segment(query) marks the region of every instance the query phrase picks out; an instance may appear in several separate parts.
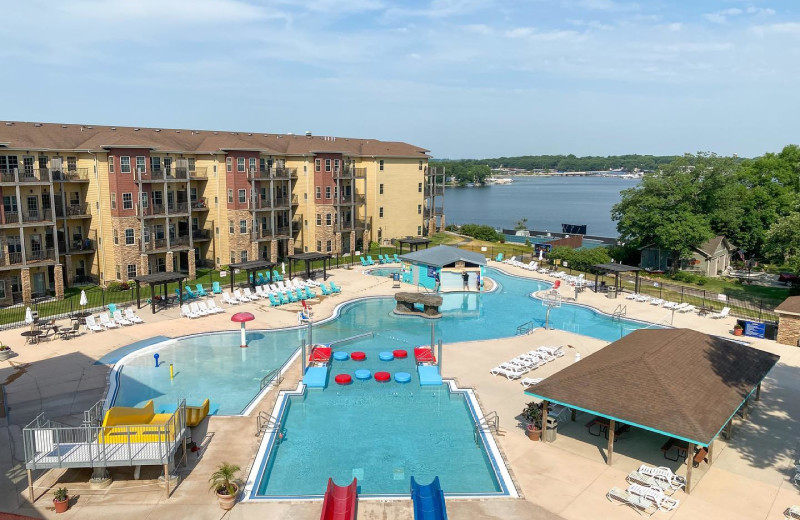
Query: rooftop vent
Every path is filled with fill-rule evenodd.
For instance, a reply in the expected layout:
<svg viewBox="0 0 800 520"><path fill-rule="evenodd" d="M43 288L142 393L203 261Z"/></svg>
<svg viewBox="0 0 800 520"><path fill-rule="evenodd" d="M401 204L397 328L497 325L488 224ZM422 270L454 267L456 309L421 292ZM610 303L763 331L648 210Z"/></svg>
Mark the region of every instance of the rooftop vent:
<svg viewBox="0 0 800 520"><path fill-rule="evenodd" d="M218 135L218 132L216 131L212 132L215 134L213 135Z"/></svg>
<svg viewBox="0 0 800 520"><path fill-rule="evenodd" d="M115 127L111 127L112 132L113 131L115 131L118 129Z"/></svg>
<svg viewBox="0 0 800 520"><path fill-rule="evenodd" d="M249 136L250 136L254 135L251 133L246 134Z"/></svg>
<svg viewBox="0 0 800 520"><path fill-rule="evenodd" d="M6 126L13 126L13 123L11 122L6 122L6 124L5 122Z"/></svg>
<svg viewBox="0 0 800 520"><path fill-rule="evenodd" d="M176 130L176 133L180 133L181 131L180 130Z"/></svg>
<svg viewBox="0 0 800 520"><path fill-rule="evenodd" d="M312 132L309 130L308 129L305 133L306 136L308 137L312 137Z"/></svg>
<svg viewBox="0 0 800 520"><path fill-rule="evenodd" d="M85 128L89 129L93 129L93 126L88 126Z"/></svg>

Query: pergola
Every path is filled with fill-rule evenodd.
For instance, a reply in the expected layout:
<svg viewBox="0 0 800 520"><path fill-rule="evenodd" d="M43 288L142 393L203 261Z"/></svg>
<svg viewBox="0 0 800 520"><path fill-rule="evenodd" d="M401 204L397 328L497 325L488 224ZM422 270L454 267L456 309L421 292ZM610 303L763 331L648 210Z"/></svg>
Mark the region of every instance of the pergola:
<svg viewBox="0 0 800 520"><path fill-rule="evenodd" d="M329 254L318 252L308 252L304 253L300 253L288 256L289 261L289 277L291 280L292 274L292 261L305 261L305 270L307 279L311 278L311 263L318 260L323 260L323 280L327 280L327 262L331 259L331 255Z"/></svg>
<svg viewBox="0 0 800 520"><path fill-rule="evenodd" d="M620 273L635 272L635 292L639 292L639 273L642 269L638 267L630 266L622 264L610 263L603 264L597 264L592 267L595 269L595 293L598 289L598 280L599 272L614 273L615 275L615 288L617 292L619 292L620 286Z"/></svg>
<svg viewBox="0 0 800 520"><path fill-rule="evenodd" d="M163 286L163 297L165 302L168 301L168 284L177 282L180 295L183 291L182 283L188 276L175 272L160 272L147 275L138 276L133 279L136 285L136 291L137 309L141 308L140 301L140 286L143 282L151 287L151 310L154 315L156 311L156 287L160 285Z"/></svg>
<svg viewBox="0 0 800 520"><path fill-rule="evenodd" d="M696 447L707 451L699 456L712 464L714 440L725 430L726 439L731 437L734 416L740 411L745 419L750 398L759 399L761 382L779 360L778 356L741 343L687 329L641 329L634 332L560 371L527 390L526 394L543 400L543 424L546 424L549 402L573 409L571 420L575 421L575 411L587 412L601 418L608 434L607 464L612 465L615 433L620 425L632 426L670 437L669 446L679 442L686 448L686 493L691 492L691 476Z"/></svg>
<svg viewBox="0 0 800 520"><path fill-rule="evenodd" d="M251 282L251 274L260 270L271 270L275 265L274 263L264 260L255 260L236 264L231 264L229 265L231 273L231 291L235 290L235 274L236 270L247 272L247 283L252 287L254 287L254 282Z"/></svg>
<svg viewBox="0 0 800 520"><path fill-rule="evenodd" d="M426 249L431 241L430 239L419 237L412 237L408 237L395 239L395 240L399 245L399 254L402 254L403 250L403 244L409 244L409 251L418 251L420 245L424 244Z"/></svg>

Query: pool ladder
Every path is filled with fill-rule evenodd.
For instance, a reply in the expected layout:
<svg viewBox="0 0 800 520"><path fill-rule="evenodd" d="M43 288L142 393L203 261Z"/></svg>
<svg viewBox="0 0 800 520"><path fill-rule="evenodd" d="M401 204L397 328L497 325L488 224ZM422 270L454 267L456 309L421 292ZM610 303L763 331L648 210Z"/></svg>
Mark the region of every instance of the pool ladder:
<svg viewBox="0 0 800 520"><path fill-rule="evenodd" d="M500 434L499 425L499 417L496 411L491 411L484 415L482 419L475 425L474 432L474 438L476 445L480 445L480 435L482 431L492 431L498 435Z"/></svg>
<svg viewBox="0 0 800 520"><path fill-rule="evenodd" d="M257 428L255 436L257 437L267 432L280 431L280 419L273 416L263 411L260 411L257 416Z"/></svg>
<svg viewBox="0 0 800 520"><path fill-rule="evenodd" d="M619 304L615 309L612 315L612 320L620 320L622 316L626 316L626 313L627 309L625 305Z"/></svg>

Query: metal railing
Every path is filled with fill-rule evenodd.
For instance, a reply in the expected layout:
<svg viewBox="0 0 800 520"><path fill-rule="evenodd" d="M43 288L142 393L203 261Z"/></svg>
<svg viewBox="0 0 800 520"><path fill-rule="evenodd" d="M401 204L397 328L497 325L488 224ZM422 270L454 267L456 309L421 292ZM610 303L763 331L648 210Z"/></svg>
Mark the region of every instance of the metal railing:
<svg viewBox="0 0 800 520"><path fill-rule="evenodd" d="M257 240L270 239L273 237L272 228L258 228L251 231L251 240Z"/></svg>
<svg viewBox="0 0 800 520"><path fill-rule="evenodd" d="M516 331L516 335L525 335L529 334L536 328L537 328L536 324L532 321L527 322L522 324L517 327Z"/></svg>
<svg viewBox="0 0 800 520"><path fill-rule="evenodd" d="M211 238L209 230L204 230L206 229L201 230L197 229L199 230L193 230L192 233L192 239L195 240L207 240Z"/></svg>
<svg viewBox="0 0 800 520"><path fill-rule="evenodd" d="M27 223L32 222L38 222L53 221L53 211L50 209L41 209L39 210L26 210L22 212L23 222Z"/></svg>
<svg viewBox="0 0 800 520"><path fill-rule="evenodd" d="M486 414L483 417L480 421L476 423L474 430L474 438L476 445L480 445L480 436L481 432L486 431L493 432L499 435L500 431L499 426L499 417L496 411L491 411Z"/></svg>
<svg viewBox="0 0 800 520"><path fill-rule="evenodd" d="M41 249L34 251L30 251L26 253L26 257L27 263L40 262L46 261L55 260L55 248L49 248L47 249Z"/></svg>
<svg viewBox="0 0 800 520"><path fill-rule="evenodd" d="M359 168L351 166L346 166L340 169L334 169L333 174L333 178L337 179L352 178L366 178L366 168Z"/></svg>
<svg viewBox="0 0 800 520"><path fill-rule="evenodd" d="M18 168L14 168L13 170L6 170L0 173L0 181L7 183L28 183L51 182L51 174L50 169L44 168L29 168L23 167L22 169Z"/></svg>
<svg viewBox="0 0 800 520"><path fill-rule="evenodd" d="M183 167L172 167L167 170L162 168L156 171L144 169L136 169L135 181L139 182L145 182L184 181L189 181L189 172L187 168Z"/></svg>
<svg viewBox="0 0 800 520"><path fill-rule="evenodd" d="M89 182L89 168L77 168L73 170L51 170L53 182Z"/></svg>
<svg viewBox="0 0 800 520"><path fill-rule="evenodd" d="M626 316L627 311L627 307L623 304L619 304L615 309L613 312L612 316L612 320L619 320L623 317Z"/></svg>
<svg viewBox="0 0 800 520"><path fill-rule="evenodd" d="M290 234L290 227L288 226L280 226L275 228L275 235L276 237L287 236Z"/></svg>
<svg viewBox="0 0 800 520"><path fill-rule="evenodd" d="M274 431L280 429L280 419L268 414L264 411L260 411L257 416L256 432L255 435L257 437L268 431Z"/></svg>
<svg viewBox="0 0 800 520"><path fill-rule="evenodd" d="M55 211L57 218L65 218L83 216L90 216L89 207L88 203L78 204L68 204L66 207L56 201Z"/></svg>
<svg viewBox="0 0 800 520"><path fill-rule="evenodd" d="M262 390L273 382L277 385L281 384L284 378L282 373L283 365L273 370L268 373L261 379L260 384L260 390Z"/></svg>
<svg viewBox="0 0 800 520"><path fill-rule="evenodd" d="M189 170L189 177L192 179L206 179L207 177L207 170L206 166L201 168L196 168L193 170Z"/></svg>
<svg viewBox="0 0 800 520"><path fill-rule="evenodd" d="M431 187L426 185L424 189L424 194L426 197L433 196L444 196L444 186L437 186Z"/></svg>
<svg viewBox="0 0 800 520"><path fill-rule="evenodd" d="M292 179L297 179L297 168L284 168L274 167L272 168L254 168L248 169L247 174L249 180Z"/></svg>

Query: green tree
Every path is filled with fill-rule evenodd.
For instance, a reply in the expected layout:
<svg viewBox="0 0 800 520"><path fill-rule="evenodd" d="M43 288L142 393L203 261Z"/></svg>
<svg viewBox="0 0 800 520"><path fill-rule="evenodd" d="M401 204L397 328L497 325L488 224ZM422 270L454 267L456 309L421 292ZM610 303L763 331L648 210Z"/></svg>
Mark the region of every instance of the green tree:
<svg viewBox="0 0 800 520"><path fill-rule="evenodd" d="M526 218L522 218L521 220L517 221L516 225L514 226L514 230L526 230L527 228L527 223L528 219Z"/></svg>
<svg viewBox="0 0 800 520"><path fill-rule="evenodd" d="M767 257L772 260L786 265L796 272L800 272L800 212L793 212L788 215L782 217L775 222L766 233L764 250Z"/></svg>

